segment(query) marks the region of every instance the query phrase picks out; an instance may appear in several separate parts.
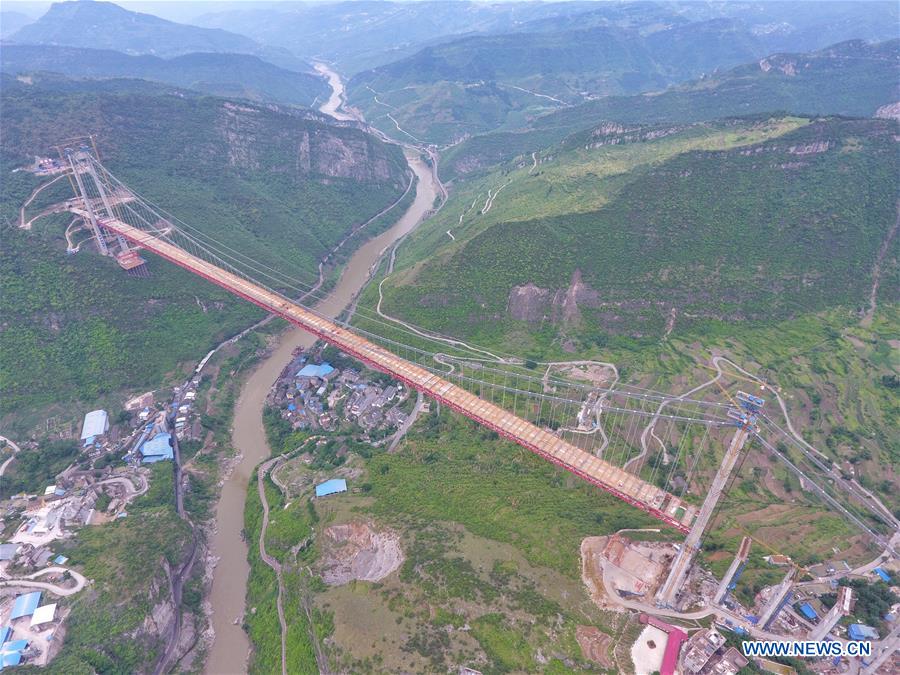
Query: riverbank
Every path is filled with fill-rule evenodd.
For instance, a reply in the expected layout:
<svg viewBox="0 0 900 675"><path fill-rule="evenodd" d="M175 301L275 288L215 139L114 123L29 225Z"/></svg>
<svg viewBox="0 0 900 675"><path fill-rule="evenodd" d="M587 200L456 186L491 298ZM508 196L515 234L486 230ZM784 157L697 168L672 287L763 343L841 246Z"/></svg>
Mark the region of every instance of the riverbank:
<svg viewBox="0 0 900 675"><path fill-rule="evenodd" d="M244 509L249 481L255 467L271 455L262 421L264 402L271 386L295 349L312 345L316 338L298 329L289 329L282 333L268 356L260 362L243 387L235 406L232 440L238 454L230 474L225 478L216 512L216 529L211 541L211 552L218 560L211 587L212 624L215 634L205 671L213 674L245 672L251 645L241 625L245 609L246 588L250 569L247 559L247 544L243 537ZM435 200L442 191L430 165L423 161L416 150L406 149L405 153L410 167L417 177L415 200L391 228L368 241L355 252L345 267L335 287L315 307L320 314L334 318L347 308L369 279L371 269L390 246L413 230L432 208ZM343 87L338 77L337 87L330 76L334 92L322 109L324 113L333 109L339 119L354 119L337 111L341 104Z"/></svg>

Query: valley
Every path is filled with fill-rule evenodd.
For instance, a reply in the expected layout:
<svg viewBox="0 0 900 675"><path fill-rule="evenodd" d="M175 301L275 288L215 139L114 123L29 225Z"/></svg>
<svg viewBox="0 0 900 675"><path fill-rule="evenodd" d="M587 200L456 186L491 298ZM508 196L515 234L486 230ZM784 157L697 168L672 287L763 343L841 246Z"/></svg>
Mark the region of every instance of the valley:
<svg viewBox="0 0 900 675"><path fill-rule="evenodd" d="M224 483L218 505L212 552L219 560L213 582L211 598L215 636L206 670L212 673L219 672L245 661L249 646L242 628L232 619L243 615L246 586L237 580L247 578L250 570L246 562L246 544L242 539L245 497L249 481L257 465L271 454L263 425L263 405L269 390L290 354L299 348L309 348L316 339L300 329L295 328L280 335L276 343L270 345L271 352L256 368L242 389L234 408L233 442L241 457ZM393 226L358 249L344 268L336 285L316 306L316 310L326 316L336 316L345 310L358 292L369 280L370 269L393 243L410 233L431 208L439 192L429 169L413 151L407 157L417 178L415 199ZM322 112L337 112L337 105L327 103ZM339 89L335 88L333 96L339 97Z"/></svg>
<svg viewBox="0 0 900 675"><path fill-rule="evenodd" d="M58 2L43 14L22 2L4 8L0 161L0 312L0 626L0 666L19 665L25 672L434 673L881 673L900 665L894 620L900 615L900 445L895 422L900 411L900 281L897 8L886 2L838 3L442 3L162 4L138 12L106 2ZM745 650L750 643L832 645L840 655L763 659Z"/></svg>

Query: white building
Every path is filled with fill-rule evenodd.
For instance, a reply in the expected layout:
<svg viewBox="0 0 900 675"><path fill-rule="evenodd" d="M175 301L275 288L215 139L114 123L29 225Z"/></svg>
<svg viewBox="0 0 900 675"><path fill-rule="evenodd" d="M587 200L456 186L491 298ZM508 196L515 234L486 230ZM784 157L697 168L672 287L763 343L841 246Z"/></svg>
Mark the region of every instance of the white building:
<svg viewBox="0 0 900 675"><path fill-rule="evenodd" d="M82 430L80 438L84 440L105 434L109 427L108 414L103 410L95 410L86 414L84 418Z"/></svg>
<svg viewBox="0 0 900 675"><path fill-rule="evenodd" d="M37 608L34 612L31 619L30 626L33 628L52 622L55 618L57 606L56 602Z"/></svg>

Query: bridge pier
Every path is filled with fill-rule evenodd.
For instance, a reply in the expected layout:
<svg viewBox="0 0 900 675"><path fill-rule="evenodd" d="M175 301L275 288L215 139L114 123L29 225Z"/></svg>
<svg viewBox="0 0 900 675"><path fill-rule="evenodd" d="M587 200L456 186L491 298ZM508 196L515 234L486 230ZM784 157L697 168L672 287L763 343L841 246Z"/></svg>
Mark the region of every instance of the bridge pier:
<svg viewBox="0 0 900 675"><path fill-rule="evenodd" d="M740 570L747 560L752 541L750 537L744 536L734 559L722 580L717 590L712 603L717 605L721 604L727 595Z"/></svg>

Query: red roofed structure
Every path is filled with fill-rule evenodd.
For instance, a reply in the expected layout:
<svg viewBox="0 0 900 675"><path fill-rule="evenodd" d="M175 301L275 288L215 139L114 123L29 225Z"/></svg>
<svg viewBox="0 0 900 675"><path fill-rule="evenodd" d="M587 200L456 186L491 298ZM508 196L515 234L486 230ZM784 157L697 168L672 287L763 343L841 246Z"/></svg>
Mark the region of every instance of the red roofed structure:
<svg viewBox="0 0 900 675"><path fill-rule="evenodd" d="M660 670L661 675L674 675L677 666L678 658L683 642L688 639L688 633L675 626L667 623L655 617L642 613L639 618L640 622L658 628L667 634L667 638L666 645Z"/></svg>

